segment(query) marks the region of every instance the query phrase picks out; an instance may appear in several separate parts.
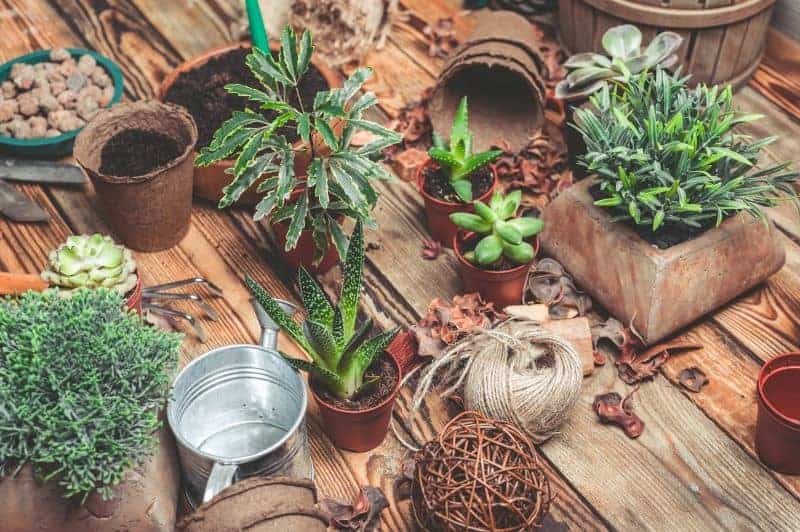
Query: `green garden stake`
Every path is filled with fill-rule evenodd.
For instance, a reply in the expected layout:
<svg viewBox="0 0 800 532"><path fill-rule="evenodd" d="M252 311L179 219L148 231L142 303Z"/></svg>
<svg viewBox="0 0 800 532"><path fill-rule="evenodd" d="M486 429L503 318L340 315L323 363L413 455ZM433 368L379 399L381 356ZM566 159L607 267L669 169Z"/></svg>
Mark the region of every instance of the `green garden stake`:
<svg viewBox="0 0 800 532"><path fill-rule="evenodd" d="M261 11L258 0L245 0L248 19L251 35L251 41L253 46L265 52L269 51L268 37L265 28Z"/></svg>

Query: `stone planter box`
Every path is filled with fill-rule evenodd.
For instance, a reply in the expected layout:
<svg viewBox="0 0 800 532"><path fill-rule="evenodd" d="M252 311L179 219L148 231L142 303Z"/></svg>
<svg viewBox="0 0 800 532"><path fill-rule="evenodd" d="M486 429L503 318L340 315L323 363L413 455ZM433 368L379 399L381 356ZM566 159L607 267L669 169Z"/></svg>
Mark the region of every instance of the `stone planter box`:
<svg viewBox="0 0 800 532"><path fill-rule="evenodd" d="M781 268L785 259L785 251L771 222L766 224L745 213L731 218L695 239L661 250L645 241L626 225L612 222L609 211L595 206L589 192L593 179L585 179L564 192L545 209L542 216L546 226L540 236L543 252L561 262L580 287L625 324L632 323L648 345L655 343L761 282Z"/></svg>

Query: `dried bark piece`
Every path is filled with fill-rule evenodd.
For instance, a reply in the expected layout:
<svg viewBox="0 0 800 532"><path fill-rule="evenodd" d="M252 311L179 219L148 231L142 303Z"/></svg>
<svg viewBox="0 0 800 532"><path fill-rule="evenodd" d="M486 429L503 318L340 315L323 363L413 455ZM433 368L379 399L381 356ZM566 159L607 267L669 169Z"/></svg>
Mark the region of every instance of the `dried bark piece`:
<svg viewBox="0 0 800 532"><path fill-rule="evenodd" d="M323 499L318 505L331 516L330 527L335 530L349 530L361 532L372 532L380 529L380 513L390 505L381 489L370 486L363 486L355 500L350 504L342 503L333 499Z"/></svg>
<svg viewBox="0 0 800 532"><path fill-rule="evenodd" d="M643 342L635 335L633 330L629 328L626 332L626 339L615 362L621 379L628 384L633 384L653 377L668 358L676 351L702 349L702 345L690 342L673 341L657 345L643 351Z"/></svg>
<svg viewBox="0 0 800 532"><path fill-rule="evenodd" d="M399 178L404 181L411 181L415 178L418 168L422 166L428 158L427 152L423 150L415 148L409 148L400 152L392 158L392 168Z"/></svg>
<svg viewBox="0 0 800 532"><path fill-rule="evenodd" d="M428 48L428 55L432 57L447 58L458 45L454 22L452 17L438 19L432 26L427 24L423 30L423 34L427 37L429 43Z"/></svg>
<svg viewBox="0 0 800 532"><path fill-rule="evenodd" d="M442 245L439 241L431 239L425 239L423 243L421 254L422 258L426 260L435 260L441 254L442 250Z"/></svg>
<svg viewBox="0 0 800 532"><path fill-rule="evenodd" d="M680 384L688 390L694 393L699 393L703 387L709 383L707 376L698 366L692 366L684 369L679 373L678 378Z"/></svg>
<svg viewBox="0 0 800 532"><path fill-rule="evenodd" d="M630 438L636 438L640 436L644 429L644 423L637 415L633 413L632 402L632 396L638 390L638 386L628 394L623 401L618 393L612 392L596 396L593 403L593 407L600 420L604 424L613 424L617 425L624 430L625 434Z"/></svg>

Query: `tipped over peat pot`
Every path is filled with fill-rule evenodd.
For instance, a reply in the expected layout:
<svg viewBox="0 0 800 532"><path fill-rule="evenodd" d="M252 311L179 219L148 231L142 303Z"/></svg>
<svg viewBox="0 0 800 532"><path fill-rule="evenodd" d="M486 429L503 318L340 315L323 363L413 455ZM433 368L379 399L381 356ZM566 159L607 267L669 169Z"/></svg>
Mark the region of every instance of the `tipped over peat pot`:
<svg viewBox="0 0 800 532"><path fill-rule="evenodd" d="M75 157L93 183L106 219L119 240L128 247L140 251L157 251L170 248L179 242L188 230L192 204L193 153L198 134L194 119L181 107L154 101L140 101L131 103L123 103L99 112L77 137L74 152ZM166 153L169 146L174 151Z"/></svg>
<svg viewBox="0 0 800 532"><path fill-rule="evenodd" d="M647 344L651 345L721 306L778 271L785 262L785 252L772 222L758 220L744 213L728 218L718 227L712 228L689 240L661 249L645 240L630 226L622 222L613 222L610 210L595 206L590 190L595 180L588 178L563 192L542 211L544 229L540 235L543 252L559 261L573 277L577 284L623 323L632 323Z"/></svg>
<svg viewBox="0 0 800 532"><path fill-rule="evenodd" d="M790 475L800 475L800 351L777 356L765 363L760 372L757 383L758 409L756 432L756 450L761 461L773 470Z"/></svg>

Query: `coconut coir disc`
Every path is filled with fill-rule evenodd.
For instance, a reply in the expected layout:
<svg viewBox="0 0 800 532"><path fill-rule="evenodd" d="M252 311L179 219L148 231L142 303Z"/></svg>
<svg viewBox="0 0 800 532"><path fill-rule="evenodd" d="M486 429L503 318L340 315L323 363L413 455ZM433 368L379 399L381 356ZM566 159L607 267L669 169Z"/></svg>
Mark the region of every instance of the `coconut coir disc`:
<svg viewBox="0 0 800 532"><path fill-rule="evenodd" d="M323 532L327 529L328 519L324 513L315 507L317 496L314 485L310 480L287 477L275 477L267 478L256 477L243 480L224 490L210 501L199 507L197 511L183 519L177 526L177 532L238 532L242 530L257 532L285 532L294 531Z"/></svg>

